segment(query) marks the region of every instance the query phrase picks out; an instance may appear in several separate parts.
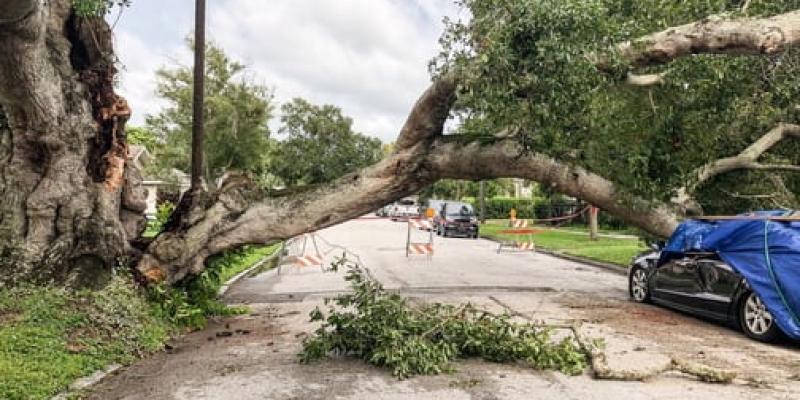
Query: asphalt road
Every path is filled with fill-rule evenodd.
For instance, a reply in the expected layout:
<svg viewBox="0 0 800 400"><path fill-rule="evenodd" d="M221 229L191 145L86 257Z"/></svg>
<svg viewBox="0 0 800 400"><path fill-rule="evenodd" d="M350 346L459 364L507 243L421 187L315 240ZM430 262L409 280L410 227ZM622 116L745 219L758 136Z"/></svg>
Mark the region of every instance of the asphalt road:
<svg viewBox="0 0 800 400"><path fill-rule="evenodd" d="M586 335L604 339L612 368L639 369L658 366L673 356L738 372L734 384L722 385L703 383L677 373L664 374L646 382L597 381L588 374L572 378L557 373L471 360L458 363L456 374L398 380L382 370L345 358L302 366L294 360L303 337L315 328L306 315L327 296L346 290L342 272L334 273L315 266L299 267L290 264L236 284L226 296L226 302L250 304L252 314L215 321L204 331L192 333L174 343L173 349L140 362L101 382L88 397L102 399L519 399L540 398L599 399L800 399L800 352L795 344L767 345L750 340L734 330L657 307L629 302L625 276L602 269L531 252L496 253L497 244L481 239L435 238L434 256L405 256L406 224L384 220L356 220L320 232L314 240L306 241L306 254L312 253L315 243L327 264L346 250L349 257L361 262L385 287L422 300L458 303L468 301L493 311L511 311L523 319L553 323L581 322ZM291 256L300 254L303 239L289 248ZM425 232L413 231L415 240L427 240Z"/></svg>

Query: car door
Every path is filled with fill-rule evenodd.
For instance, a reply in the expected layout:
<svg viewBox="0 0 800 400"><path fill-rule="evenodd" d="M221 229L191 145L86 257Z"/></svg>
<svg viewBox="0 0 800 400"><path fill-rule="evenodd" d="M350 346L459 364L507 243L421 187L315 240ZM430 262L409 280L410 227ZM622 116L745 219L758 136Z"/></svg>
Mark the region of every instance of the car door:
<svg viewBox="0 0 800 400"><path fill-rule="evenodd" d="M678 308L690 310L694 310L697 306L695 298L700 294L702 289L701 280L696 258L687 256L682 258L672 260L658 267L654 275L653 289L652 296L656 299Z"/></svg>
<svg viewBox="0 0 800 400"><path fill-rule="evenodd" d="M732 268L721 260L705 259L697 261L701 279L701 291L696 298L697 306L703 313L712 318L722 320L726 320L735 294L741 281L741 277L732 270Z"/></svg>

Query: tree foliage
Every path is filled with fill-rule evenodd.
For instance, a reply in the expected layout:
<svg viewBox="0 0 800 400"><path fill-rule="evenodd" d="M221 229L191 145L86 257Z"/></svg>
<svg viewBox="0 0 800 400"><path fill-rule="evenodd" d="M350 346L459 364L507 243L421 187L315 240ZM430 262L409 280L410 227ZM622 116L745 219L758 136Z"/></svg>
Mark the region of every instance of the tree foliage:
<svg viewBox="0 0 800 400"><path fill-rule="evenodd" d="M430 64L434 74L455 73L460 79L457 112L464 122L458 134L490 142L498 132L516 136L526 148L584 167L606 176L631 193L653 199L667 200L684 184L691 171L711 160L736 154L778 122L798 122L796 103L800 95L800 49L792 49L773 57L736 57L698 56L681 59L664 66L652 67L639 73L665 73L665 84L646 88L629 86L622 82L628 70L619 66L610 74L598 71L593 55L608 53L614 44L673 26L704 19L730 17L741 14L742 1L722 0L697 0L677 2L658 0L461 0L461 4L472 13L470 20L449 22L441 40L443 52ZM742 192L761 193L775 190L761 172L741 172L707 183L699 197L705 206L721 213L766 205L759 199L732 198L724 193ZM800 8L799 0L752 2L747 11L751 16L763 16ZM797 143L786 144L770 154L774 158L793 163L799 162ZM794 176L786 175L787 186L796 191L800 183Z"/></svg>
<svg viewBox="0 0 800 400"><path fill-rule="evenodd" d="M265 171L266 159L270 146L268 121L272 116L274 105L271 91L264 86L253 82L246 74L246 66L228 57L220 47L209 45L206 51L206 91L204 107L205 118L204 167L204 179L211 183L227 171L235 170L259 174ZM146 128L153 131L159 143L156 160L165 169L176 168L183 171L189 171L192 122L192 68L184 66L172 68L163 68L157 71L158 84L156 93L169 103L159 114L146 117Z"/></svg>
<svg viewBox="0 0 800 400"><path fill-rule="evenodd" d="M130 0L72 0L72 6L76 14L81 17L101 16L109 12L114 6L123 7L127 7L131 5L132 1Z"/></svg>
<svg viewBox="0 0 800 400"><path fill-rule="evenodd" d="M380 284L370 279L357 265L342 259L333 266L349 268L345 279L350 282L352 293L337 296L325 316L317 307L311 314L312 321L323 321L312 337L305 339L299 358L305 363L328 357L331 353L358 357L369 363L391 369L395 376L405 378L414 375L437 374L452 370L452 362L459 358L478 357L491 362L522 362L536 369L554 369L570 375L580 374L586 367L586 355L576 342L570 337L554 342L549 329L514 321L509 314L496 315L476 308L469 303L456 306L437 303L414 305L399 295L386 293Z"/></svg>
<svg viewBox="0 0 800 400"><path fill-rule="evenodd" d="M272 157L272 171L289 186L316 184L330 181L343 175L374 163L381 159L383 154L380 140L355 132L352 127L353 122L351 118L345 116L340 108L332 105L315 105L303 99L296 98L281 107L281 126L280 133L286 136L276 147Z"/></svg>

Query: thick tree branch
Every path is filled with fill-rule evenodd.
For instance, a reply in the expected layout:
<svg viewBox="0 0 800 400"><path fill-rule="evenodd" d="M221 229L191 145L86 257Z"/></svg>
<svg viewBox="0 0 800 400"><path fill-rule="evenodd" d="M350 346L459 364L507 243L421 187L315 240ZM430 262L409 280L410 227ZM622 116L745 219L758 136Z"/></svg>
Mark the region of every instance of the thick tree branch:
<svg viewBox="0 0 800 400"><path fill-rule="evenodd" d="M587 201L636 226L656 236L668 237L677 225L677 214L664 204L655 204L624 193L617 189L612 182L601 176L577 167L566 164L541 154L524 152L518 142L513 139L506 139L489 146L483 146L477 143L462 145L454 143L438 143L430 157L438 178L445 178L479 180L506 177L513 177L531 180L550 187L555 191Z"/></svg>
<svg viewBox="0 0 800 400"><path fill-rule="evenodd" d="M665 205L654 204L623 194L608 180L579 168L569 166L542 155L523 152L516 139L505 139L490 145L460 144L440 137L432 142L426 140L404 150L396 152L380 163L308 192L287 198L247 199L254 194L243 181L228 182L206 210L198 210L191 226L178 232L167 232L158 237L138 264L138 271L148 280L174 282L190 274L202 271L206 257L228 249L251 243L270 243L343 222L374 210L391 201L414 193L441 178L470 179L483 179L499 177L518 177L537 181L550 186L559 192L588 201L645 230L659 236L669 236L677 224L677 216Z"/></svg>
<svg viewBox="0 0 800 400"><path fill-rule="evenodd" d="M418 144L424 140L432 138L441 134L455 98L456 78L451 75L446 75L433 83L420 98L412 109L403 128L400 133L395 145L395 151L401 151Z"/></svg>
<svg viewBox="0 0 800 400"><path fill-rule="evenodd" d="M725 54L746 55L773 54L785 51L789 47L800 44L800 9L768 18L754 19L745 18L733 19L726 19L714 17L680 26L674 27L627 42L619 44L615 50L622 62L635 68L668 63L678 58L696 54ZM611 57L603 57L595 62L601 70L612 68Z"/></svg>
<svg viewBox="0 0 800 400"><path fill-rule="evenodd" d="M692 201L691 197L698 187L717 176L732 171L745 169L754 170L770 170L800 172L800 166L788 164L762 164L757 161L762 155L786 138L800 138L800 125L788 124L780 124L765 134L737 155L716 160L708 163L695 170L691 175L690 183L679 190L674 200L677 204L686 205Z"/></svg>

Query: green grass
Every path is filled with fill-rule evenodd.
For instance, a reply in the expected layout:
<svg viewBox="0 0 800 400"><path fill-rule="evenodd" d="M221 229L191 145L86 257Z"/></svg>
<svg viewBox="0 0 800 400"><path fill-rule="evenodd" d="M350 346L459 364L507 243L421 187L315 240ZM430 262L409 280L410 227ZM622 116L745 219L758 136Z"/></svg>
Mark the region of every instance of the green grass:
<svg viewBox="0 0 800 400"><path fill-rule="evenodd" d="M251 246L240 256L239 256L235 262L229 263L222 267L220 274L220 278L221 284L225 282L256 263L263 258L270 255L279 249L281 245L280 242L269 246Z"/></svg>
<svg viewBox="0 0 800 400"><path fill-rule="evenodd" d="M0 289L0 399L19 400L46 399L63 390L76 379L87 375L112 363L128 364L149 353L160 350L171 335L202 327L209 316L235 313L239 310L227 308L215 298L221 284L279 248L278 244L271 246L250 246L216 257L203 274L177 287L168 288L157 286L144 290L134 286L132 278L126 274L118 274L104 289L97 291L70 291L63 288L34 286Z"/></svg>
<svg viewBox="0 0 800 400"><path fill-rule="evenodd" d="M536 246L549 250L589 259L627 266L633 256L646 249L640 239L628 239L606 238L602 237L595 241L590 240L588 235L581 235L569 232L550 229L546 227L538 227L542 232L532 235ZM497 240L524 240L525 236L500 234L499 231L508 229L507 224L499 221L493 221L481 226L481 236Z"/></svg>
<svg viewBox="0 0 800 400"><path fill-rule="evenodd" d="M65 388L75 379L89 374L113 362L127 364L145 354L158 350L168 337L170 326L151 315L151 307L132 285L130 277L118 276L103 290L95 292L86 291L74 292L52 287L28 287L0 290L0 377L0 399L45 399Z"/></svg>

